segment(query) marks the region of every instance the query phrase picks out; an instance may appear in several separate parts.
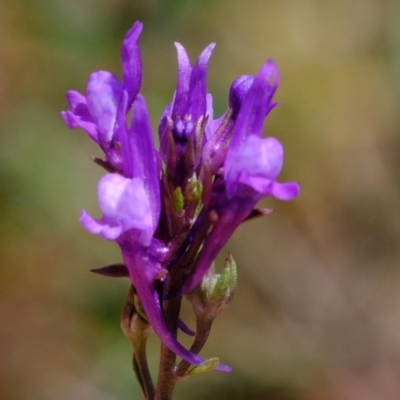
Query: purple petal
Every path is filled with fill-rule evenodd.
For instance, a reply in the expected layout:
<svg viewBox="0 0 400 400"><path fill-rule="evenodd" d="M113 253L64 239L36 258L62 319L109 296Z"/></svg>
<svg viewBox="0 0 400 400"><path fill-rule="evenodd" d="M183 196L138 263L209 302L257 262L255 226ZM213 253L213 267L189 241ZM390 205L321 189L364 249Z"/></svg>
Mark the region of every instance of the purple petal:
<svg viewBox="0 0 400 400"><path fill-rule="evenodd" d="M178 62L178 77L177 88L175 93L175 97L173 111L173 115L177 115L183 117L186 112L186 108L188 99L189 92L190 76L191 78L192 69L189 58L185 49L181 44L176 42L175 46L177 50Z"/></svg>
<svg viewBox="0 0 400 400"><path fill-rule="evenodd" d="M161 204L160 193L160 159L155 147L154 139L151 128L150 120L145 100L142 95L138 95L134 103L134 110L132 124L130 131L130 146L133 156L133 175L139 177L143 182L150 202L151 210L151 214L155 228L157 227L160 215Z"/></svg>
<svg viewBox="0 0 400 400"><path fill-rule="evenodd" d="M242 103L237 119L231 145L230 145L232 152L238 151L242 144L249 135L254 135L261 136L265 117L268 113L275 105L271 103L274 94L279 84L279 72L275 63L269 59L263 66L256 76L252 85Z"/></svg>
<svg viewBox="0 0 400 400"><path fill-rule="evenodd" d="M143 24L137 21L128 32L125 37L122 48L123 78L125 88L127 91L129 96L128 103L128 109L139 92L142 80L142 61L139 43L139 38L143 28Z"/></svg>
<svg viewBox="0 0 400 400"><path fill-rule="evenodd" d="M233 115L235 117L239 111L242 104L252 85L254 81L254 77L251 75L242 75L233 82L230 89L229 100L229 104L232 109Z"/></svg>
<svg viewBox="0 0 400 400"><path fill-rule="evenodd" d="M158 154L156 150L148 113L146 104L143 96L139 95L136 98L133 105L133 115L132 124L128 131L126 124L125 118L128 96L124 90L121 101L118 113L118 137L122 146L123 164L124 175L129 178L139 178L143 183L145 191L150 203L150 215L154 229L153 234L157 227L160 215L161 204L160 193L160 163Z"/></svg>
<svg viewBox="0 0 400 400"><path fill-rule="evenodd" d="M243 185L250 187L257 192L265 196L269 195L272 189L272 185L281 171L283 164L283 147L277 139L271 137L262 139L255 135L250 135L244 142L239 150L235 153L231 152L229 159L226 160L224 170L227 192L229 197L240 196L248 193L243 193Z"/></svg>
<svg viewBox="0 0 400 400"><path fill-rule="evenodd" d="M286 201L291 200L298 196L300 193L300 187L298 183L294 182L285 183L281 183L275 182L272 188L271 194L275 197L280 200Z"/></svg>
<svg viewBox="0 0 400 400"><path fill-rule="evenodd" d="M89 232L93 234L98 234L102 236L108 240L115 240L121 235L122 231L122 227L120 225L114 226L109 225L111 224L106 223L102 220L97 220L90 216L87 212L83 210L80 217L80 221L84 228Z"/></svg>
<svg viewBox="0 0 400 400"><path fill-rule="evenodd" d="M205 115L206 111L207 77L207 72L209 60L211 56L212 52L215 47L215 43L211 43L210 45L206 47L200 55L198 59L197 63L193 69L190 79L189 100L188 98L187 114L191 115L194 122L196 122L201 116Z"/></svg>
<svg viewBox="0 0 400 400"><path fill-rule="evenodd" d="M105 71L101 71L91 74L87 86L87 107L97 126L100 144L106 148L113 138L117 114L118 107L121 98L123 87L117 77L110 73Z"/></svg>
<svg viewBox="0 0 400 400"><path fill-rule="evenodd" d="M118 174L108 174L100 180L98 188L99 204L104 216L103 220L112 226L120 226L123 232L133 229L138 231L139 240L145 245L149 244L155 229L152 217L150 202L142 180L137 177L130 179L124 177Z"/></svg>
<svg viewBox="0 0 400 400"><path fill-rule="evenodd" d="M66 98L71 111L75 112L77 108L81 106L81 105L85 105L86 107L86 99L82 94L77 91L71 90L66 93Z"/></svg>
<svg viewBox="0 0 400 400"><path fill-rule="evenodd" d="M183 321L184 320L179 319L178 322L178 328L184 333L190 336L194 336L195 334L195 332L190 329Z"/></svg>
<svg viewBox="0 0 400 400"><path fill-rule="evenodd" d="M85 130L92 139L96 142L98 142L98 137L96 127L87 107L86 99L83 95L76 91L68 91L66 95L67 101L70 107L71 111L62 111L62 116L65 122L70 129L75 129L79 127Z"/></svg>

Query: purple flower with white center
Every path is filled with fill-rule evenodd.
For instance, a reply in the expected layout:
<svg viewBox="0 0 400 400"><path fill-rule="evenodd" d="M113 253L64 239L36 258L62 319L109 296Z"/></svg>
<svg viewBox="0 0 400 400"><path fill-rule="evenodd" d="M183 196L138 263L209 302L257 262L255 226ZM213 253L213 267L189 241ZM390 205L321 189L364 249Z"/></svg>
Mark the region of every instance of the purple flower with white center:
<svg viewBox="0 0 400 400"><path fill-rule="evenodd" d="M70 107L70 111L63 111L62 115L68 127L74 129L79 127L85 130L92 139L102 148L106 155L106 160L115 170L120 170L122 164L121 153L119 149L116 125L116 119L123 92L127 92L129 109L140 90L142 78L142 62L139 44L139 37L143 27L142 23L136 22L128 32L123 42L122 51L123 80L122 82L114 75L106 71L99 71L91 74L86 86L86 97L74 90L67 92L67 100Z"/></svg>
<svg viewBox="0 0 400 400"><path fill-rule="evenodd" d="M224 165L224 174L225 194L219 198L218 204L214 204L218 215L218 219L213 228L202 249L195 269L185 284L183 292L188 293L198 285L216 257L238 226L247 218L258 202L264 197L272 196L282 200L291 200L300 194L300 186L296 183L277 183L277 178L281 171L283 164L283 147L277 139L270 137L263 139L261 137L265 118L276 105L272 100L279 83L279 74L276 64L272 61L267 61L258 73L244 97L237 118Z"/></svg>

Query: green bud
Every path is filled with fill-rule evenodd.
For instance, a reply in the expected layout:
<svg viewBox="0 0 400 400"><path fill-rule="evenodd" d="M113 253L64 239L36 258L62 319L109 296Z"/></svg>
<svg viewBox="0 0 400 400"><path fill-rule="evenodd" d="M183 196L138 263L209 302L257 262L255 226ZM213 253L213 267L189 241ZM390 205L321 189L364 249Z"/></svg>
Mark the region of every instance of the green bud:
<svg viewBox="0 0 400 400"><path fill-rule="evenodd" d="M203 189L202 184L198 179L195 173L193 175L188 181L186 187L185 193L185 197L189 202L197 204L201 199Z"/></svg>
<svg viewBox="0 0 400 400"><path fill-rule="evenodd" d="M185 373L185 377L196 375L207 372L213 371L218 365L220 363L219 358L215 357L214 357L204 361L204 362L199 365L189 368L186 374Z"/></svg>
<svg viewBox="0 0 400 400"><path fill-rule="evenodd" d="M181 187L177 187L174 191L173 194L173 204L175 209L178 213L182 213L184 209L184 199Z"/></svg>
<svg viewBox="0 0 400 400"><path fill-rule="evenodd" d="M225 260L225 264L223 272L219 276L216 282L214 287L212 296L219 299L228 299L229 302L232 298L237 286L237 265L231 254L229 252L227 259Z"/></svg>
<svg viewBox="0 0 400 400"><path fill-rule="evenodd" d="M188 295L189 299L192 303L196 315L202 319L213 320L226 308L232 299L237 286L237 265L230 253L228 254L222 274L215 273L214 266L213 264L207 273L203 278L202 282L193 292Z"/></svg>

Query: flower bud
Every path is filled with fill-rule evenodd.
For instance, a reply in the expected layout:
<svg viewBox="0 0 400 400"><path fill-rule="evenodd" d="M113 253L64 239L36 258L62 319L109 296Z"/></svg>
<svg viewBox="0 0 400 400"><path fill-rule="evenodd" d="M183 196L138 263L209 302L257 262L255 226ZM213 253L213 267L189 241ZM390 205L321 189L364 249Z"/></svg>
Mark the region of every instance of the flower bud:
<svg viewBox="0 0 400 400"><path fill-rule="evenodd" d="M202 283L192 292L188 295L189 299L192 303L196 315L204 319L213 321L227 306L230 302L233 296L237 286L237 266L231 254L228 254L222 274L215 273L213 264L207 273L203 278Z"/></svg>
<svg viewBox="0 0 400 400"><path fill-rule="evenodd" d="M185 189L185 197L188 202L197 204L201 199L202 195L202 191L203 189L202 184L198 179L195 173L188 181Z"/></svg>

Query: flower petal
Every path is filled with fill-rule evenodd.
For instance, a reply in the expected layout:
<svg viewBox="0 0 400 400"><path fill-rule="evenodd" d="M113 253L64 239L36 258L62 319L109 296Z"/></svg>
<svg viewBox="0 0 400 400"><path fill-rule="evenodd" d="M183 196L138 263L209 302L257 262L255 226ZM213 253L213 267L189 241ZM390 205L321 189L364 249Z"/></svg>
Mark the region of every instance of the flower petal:
<svg viewBox="0 0 400 400"><path fill-rule="evenodd" d="M242 104L252 85L254 81L254 76L250 75L242 75L235 80L231 86L229 96L229 104L232 109L233 114L233 118L236 118L237 114L239 111Z"/></svg>
<svg viewBox="0 0 400 400"><path fill-rule="evenodd" d="M87 85L87 107L97 127L99 135L99 141L102 146L107 147L113 138L117 114L118 107L121 98L123 87L120 81L112 74L106 71L99 71L92 74L89 78Z"/></svg>
<svg viewBox="0 0 400 400"><path fill-rule="evenodd" d="M242 144L249 135L254 135L261 136L265 118L268 113L275 105L271 101L279 83L279 72L275 63L269 59L263 66L254 79L253 83L242 103L237 119L230 147L233 153L239 150Z"/></svg>
<svg viewBox="0 0 400 400"><path fill-rule="evenodd" d="M132 124L128 131L124 117L127 100L127 95L124 91L118 115L118 134L122 147L124 170L124 176L131 178L139 178L143 183L143 187L148 199L150 205L149 212L149 216L152 220L153 226L153 234L157 227L160 215L161 204L160 193L160 163L159 156L156 150L146 103L142 95L137 95L133 105L133 113Z"/></svg>
<svg viewBox="0 0 400 400"><path fill-rule="evenodd" d="M300 194L300 188L299 184L295 182L281 183L275 182L272 188L271 194L275 197L280 200L286 201L294 199L296 197Z"/></svg>
<svg viewBox="0 0 400 400"><path fill-rule="evenodd" d="M98 234L102 236L108 240L116 240L120 236L122 232L122 228L120 225L112 226L102 220L97 220L90 216L87 212L83 210L80 217L80 221L84 228L89 232L93 234Z"/></svg>
<svg viewBox="0 0 400 400"><path fill-rule="evenodd" d="M200 55L190 77L190 85L188 103L186 113L192 116L192 120L196 123L198 119L206 113L206 105L207 83L207 73L208 65L212 52L215 47L215 43L212 43L206 47Z"/></svg>
<svg viewBox="0 0 400 400"><path fill-rule="evenodd" d="M130 106L139 92L142 81L142 61L139 43L139 38L143 28L143 24L140 22L136 22L128 32L125 37L122 48L123 78L125 88L127 91L129 96L128 103L128 109Z"/></svg>
<svg viewBox="0 0 400 400"><path fill-rule="evenodd" d="M86 99L83 95L76 91L70 91L66 92L66 98L71 110L69 111L62 111L62 116L65 122L70 129L75 129L79 127L85 130L92 139L96 142L98 142L98 137L96 127L87 107Z"/></svg>
<svg viewBox="0 0 400 400"><path fill-rule="evenodd" d="M107 174L100 180L98 188L99 204L104 215L103 220L112 226L120 226L123 232L133 229L137 230L138 239L144 245L148 245L155 230L151 213L151 208L147 194L142 180L137 177L130 179L124 177L118 174Z"/></svg>
<svg viewBox="0 0 400 400"><path fill-rule="evenodd" d="M232 152L230 158L226 160L224 172L228 197L241 196L249 194L243 188L244 184L264 196L269 195L272 188L272 183L275 181L281 170L283 165L283 147L279 141L272 137L262 139L255 135L248 136L237 153Z"/></svg>

